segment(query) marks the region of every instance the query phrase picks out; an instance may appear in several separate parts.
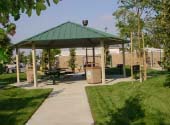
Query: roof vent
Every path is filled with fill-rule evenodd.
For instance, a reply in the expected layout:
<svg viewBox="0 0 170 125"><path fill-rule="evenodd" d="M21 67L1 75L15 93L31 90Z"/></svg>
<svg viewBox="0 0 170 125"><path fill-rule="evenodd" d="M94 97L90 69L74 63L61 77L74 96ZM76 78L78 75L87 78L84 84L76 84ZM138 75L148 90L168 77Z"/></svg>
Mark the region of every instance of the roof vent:
<svg viewBox="0 0 170 125"><path fill-rule="evenodd" d="M82 22L83 26L87 26L88 24L88 20L83 20Z"/></svg>

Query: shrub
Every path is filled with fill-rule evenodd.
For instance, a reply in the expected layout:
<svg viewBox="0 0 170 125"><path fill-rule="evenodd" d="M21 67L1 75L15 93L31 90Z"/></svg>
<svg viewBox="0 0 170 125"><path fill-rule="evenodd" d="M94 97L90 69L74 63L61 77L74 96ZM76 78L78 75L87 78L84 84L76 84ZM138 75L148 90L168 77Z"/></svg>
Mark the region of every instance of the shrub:
<svg viewBox="0 0 170 125"><path fill-rule="evenodd" d="M2 74L4 69L3 68L3 64L0 64L0 74Z"/></svg>
<svg viewBox="0 0 170 125"><path fill-rule="evenodd" d="M166 79L164 83L162 84L166 87L169 87L170 89L170 72L166 77Z"/></svg>

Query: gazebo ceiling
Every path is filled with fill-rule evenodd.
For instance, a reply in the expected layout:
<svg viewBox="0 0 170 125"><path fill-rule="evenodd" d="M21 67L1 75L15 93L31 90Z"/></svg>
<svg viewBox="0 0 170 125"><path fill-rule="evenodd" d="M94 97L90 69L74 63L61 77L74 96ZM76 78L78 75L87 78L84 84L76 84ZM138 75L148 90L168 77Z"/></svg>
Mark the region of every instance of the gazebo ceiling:
<svg viewBox="0 0 170 125"><path fill-rule="evenodd" d="M85 27L81 25L75 23L69 22L67 22L58 26L48 30L32 37L22 41L14 45L15 47L22 48L30 48L32 47L32 43L34 43L36 47L37 48L41 49L42 48L69 48L76 47L74 48L81 47L91 47L98 46L100 45L100 41L102 41L105 43L103 44L111 45L118 44L127 43L128 41L117 37L111 34L94 29L93 28Z"/></svg>

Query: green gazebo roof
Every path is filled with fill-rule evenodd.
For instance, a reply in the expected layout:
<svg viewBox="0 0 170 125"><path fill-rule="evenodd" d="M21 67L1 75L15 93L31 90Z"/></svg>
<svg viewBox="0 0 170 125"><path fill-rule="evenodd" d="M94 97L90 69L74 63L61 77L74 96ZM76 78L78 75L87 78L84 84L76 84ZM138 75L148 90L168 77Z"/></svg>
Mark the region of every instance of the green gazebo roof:
<svg viewBox="0 0 170 125"><path fill-rule="evenodd" d="M103 32L92 28L86 27L75 23L69 22L67 22L41 33L30 38L24 40L14 45L17 47L22 48L30 48L32 47L32 43L34 42L36 46L36 48L62 48L81 47L86 47L99 46L101 40L105 42L104 43L109 45L118 44L124 43L129 41L116 37L117 36L113 35L105 32Z"/></svg>

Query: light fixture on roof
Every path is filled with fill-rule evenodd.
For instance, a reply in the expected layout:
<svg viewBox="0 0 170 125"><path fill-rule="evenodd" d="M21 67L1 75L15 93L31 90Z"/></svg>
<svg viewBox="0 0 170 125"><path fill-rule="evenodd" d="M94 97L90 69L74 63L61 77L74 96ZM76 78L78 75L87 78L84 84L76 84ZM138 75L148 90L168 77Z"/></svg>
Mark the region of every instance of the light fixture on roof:
<svg viewBox="0 0 170 125"><path fill-rule="evenodd" d="M88 20L83 20L82 22L83 26L87 26L88 24Z"/></svg>
<svg viewBox="0 0 170 125"><path fill-rule="evenodd" d="M108 29L108 28L109 27L105 27L104 29L106 33Z"/></svg>

